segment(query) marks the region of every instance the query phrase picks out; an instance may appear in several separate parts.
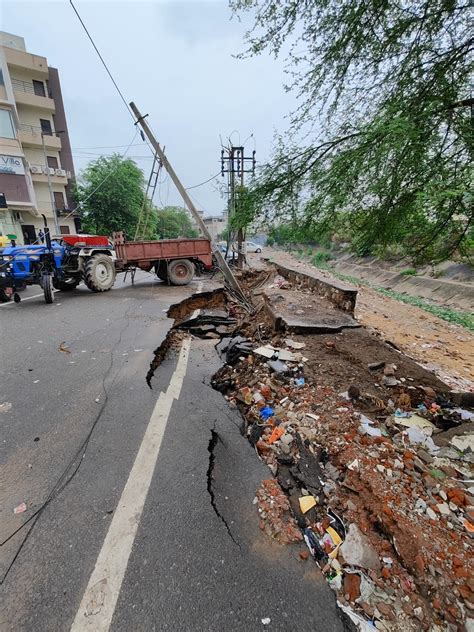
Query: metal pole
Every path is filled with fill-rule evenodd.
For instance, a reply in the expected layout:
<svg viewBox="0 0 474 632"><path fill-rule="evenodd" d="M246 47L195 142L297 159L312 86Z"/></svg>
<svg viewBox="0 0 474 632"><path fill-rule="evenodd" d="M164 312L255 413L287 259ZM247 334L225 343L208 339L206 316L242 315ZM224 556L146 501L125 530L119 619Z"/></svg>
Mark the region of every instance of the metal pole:
<svg viewBox="0 0 474 632"><path fill-rule="evenodd" d="M211 243L214 255L227 281L233 290L238 293L241 298L248 303L244 294L232 272L228 266L219 248L212 244L212 239L208 230L190 197L182 184L144 118L139 111L134 102L130 102L130 107L136 118L136 124L140 124L145 134L148 138L153 148L160 158L162 163L194 218L197 224L200 228L203 234Z"/></svg>
<svg viewBox="0 0 474 632"><path fill-rule="evenodd" d="M47 158L43 132L41 132L42 144L44 160L47 171L48 186L51 200L53 216L53 219L55 227L56 235L60 235L60 231L59 226L57 220L57 216L55 206L55 201L54 197L49 169L47 162Z"/></svg>

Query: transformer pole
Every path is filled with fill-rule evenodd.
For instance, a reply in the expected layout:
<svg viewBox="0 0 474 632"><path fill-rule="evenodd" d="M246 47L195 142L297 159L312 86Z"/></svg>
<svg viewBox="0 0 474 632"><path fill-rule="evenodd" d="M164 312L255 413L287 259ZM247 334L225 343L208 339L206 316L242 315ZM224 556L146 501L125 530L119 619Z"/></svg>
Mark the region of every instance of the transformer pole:
<svg viewBox="0 0 474 632"><path fill-rule="evenodd" d="M235 212L238 201L236 193L236 177L240 179L240 186L243 190L244 184L244 173L250 173L254 174L256 162L255 157L255 151L252 152L252 156L245 156L245 151L243 146L234 146L232 145L221 152L221 174L229 173L229 215L228 222L229 228L231 223L231 215ZM238 254L238 267L242 269L245 259L245 249L243 245L245 238L244 227L239 227L237 232ZM251 163L250 168L246 168L249 162Z"/></svg>

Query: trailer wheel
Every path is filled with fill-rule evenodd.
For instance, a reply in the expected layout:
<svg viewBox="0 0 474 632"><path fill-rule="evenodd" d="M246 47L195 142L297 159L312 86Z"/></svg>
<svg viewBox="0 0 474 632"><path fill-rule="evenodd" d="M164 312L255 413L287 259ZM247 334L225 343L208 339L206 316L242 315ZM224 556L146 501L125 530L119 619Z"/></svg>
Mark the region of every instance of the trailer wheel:
<svg viewBox="0 0 474 632"><path fill-rule="evenodd" d="M52 276L51 274L44 274L42 278L42 284L44 295L45 301L48 305L54 302L54 294Z"/></svg>
<svg viewBox="0 0 474 632"><path fill-rule="evenodd" d="M194 275L194 265L191 261L184 259L179 260L174 260L169 263L168 268L168 277L171 284L176 285L185 285L189 284L192 280Z"/></svg>
<svg viewBox="0 0 474 632"><path fill-rule="evenodd" d="M0 290L0 302L5 303L10 302L12 297L12 294L8 294L2 287Z"/></svg>
<svg viewBox="0 0 474 632"><path fill-rule="evenodd" d="M84 280L87 287L94 292L102 292L110 290L114 284L116 275L113 261L110 256L103 254L96 254L88 259L84 267Z"/></svg>
<svg viewBox="0 0 474 632"><path fill-rule="evenodd" d="M160 262L156 267L156 274L158 278L165 282L169 281L168 280L168 267L166 261L160 261Z"/></svg>
<svg viewBox="0 0 474 632"><path fill-rule="evenodd" d="M55 289L62 291L71 291L75 289L79 283L78 279L72 278L71 279L63 280L53 280L53 284Z"/></svg>

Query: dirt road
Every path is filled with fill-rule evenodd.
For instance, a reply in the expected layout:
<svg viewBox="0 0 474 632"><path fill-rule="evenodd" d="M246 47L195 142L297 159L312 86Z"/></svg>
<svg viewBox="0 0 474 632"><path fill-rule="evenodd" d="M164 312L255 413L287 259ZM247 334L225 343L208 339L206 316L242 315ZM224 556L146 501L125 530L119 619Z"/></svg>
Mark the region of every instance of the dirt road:
<svg viewBox="0 0 474 632"><path fill-rule="evenodd" d="M384 296L374 290L361 285L357 287L359 292L356 308L356 318L365 326L371 328L440 377L446 383L456 390L474 390L474 335L461 326L442 320L418 307L406 304L389 297ZM258 257L263 256L284 265L290 265L304 271L317 271L327 277L332 276L310 264L299 261L289 253L267 248L263 255L251 255L251 265L258 264Z"/></svg>

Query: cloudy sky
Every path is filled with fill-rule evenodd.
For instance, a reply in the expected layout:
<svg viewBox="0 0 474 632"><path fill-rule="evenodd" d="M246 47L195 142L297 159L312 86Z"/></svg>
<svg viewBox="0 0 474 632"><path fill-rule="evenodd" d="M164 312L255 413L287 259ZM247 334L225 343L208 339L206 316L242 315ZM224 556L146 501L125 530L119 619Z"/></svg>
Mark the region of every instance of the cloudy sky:
<svg viewBox="0 0 474 632"><path fill-rule="evenodd" d="M243 34L250 23L232 18L226 1L158 1L74 0L77 8L127 100L134 100L143 113L149 113L149 121L185 187L196 185L220 171L220 137L237 145L244 141L249 152L255 148L259 162L269 156L274 130L283 131L287 125L285 116L294 106L293 97L284 92L283 62L267 56L249 60L237 60L234 56L244 49ZM59 69L75 163L77 172L101 153L123 152L135 134L133 123L67 0L0 0L0 29L26 38L27 51L46 56L50 65ZM215 184L211 183L190 191L198 206L208 214L218 213L225 205ZM152 160L149 149L137 138L128 152L149 175ZM181 203L180 199L169 179L165 178L155 199L158 205Z"/></svg>

